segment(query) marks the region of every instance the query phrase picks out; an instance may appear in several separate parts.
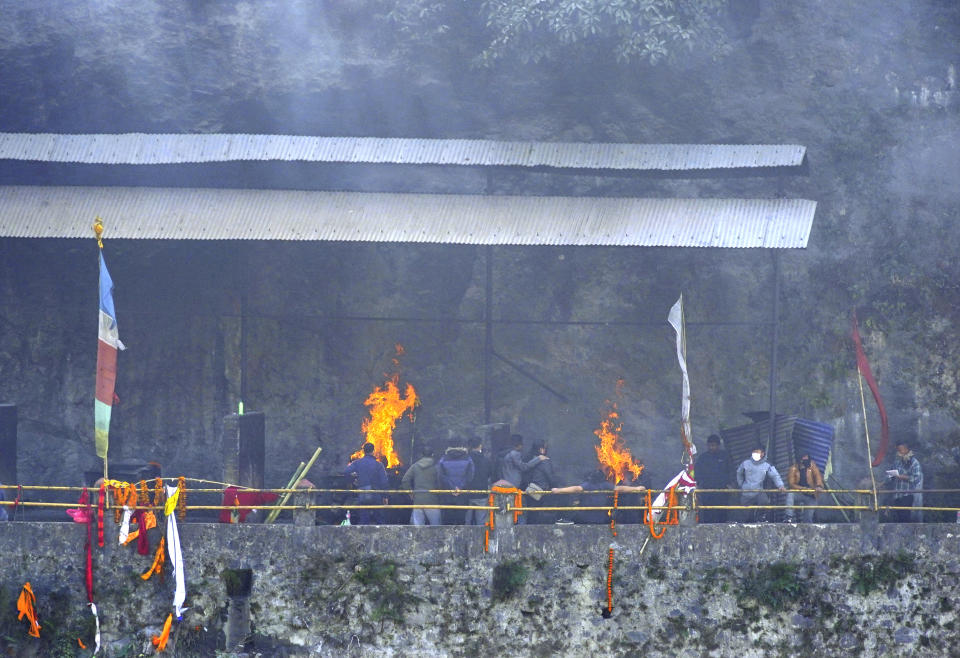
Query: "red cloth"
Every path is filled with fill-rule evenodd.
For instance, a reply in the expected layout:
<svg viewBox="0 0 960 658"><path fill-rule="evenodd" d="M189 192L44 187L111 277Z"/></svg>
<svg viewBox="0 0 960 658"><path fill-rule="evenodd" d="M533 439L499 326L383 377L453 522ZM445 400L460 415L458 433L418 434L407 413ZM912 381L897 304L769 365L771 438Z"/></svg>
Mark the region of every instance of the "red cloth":
<svg viewBox="0 0 960 658"><path fill-rule="evenodd" d="M235 511L238 512L240 522L244 522L247 516L251 511L250 506L259 506L269 504L275 501L279 498L278 494L265 492L239 490L237 487L232 486L225 489L222 504L224 506L240 506L233 510L229 509L221 509L219 517L219 522L224 523L231 523L231 512ZM242 506L249 506L245 508Z"/></svg>
<svg viewBox="0 0 960 658"><path fill-rule="evenodd" d="M88 600L88 602L93 603L93 574L92 551L92 511L89 494L87 488L83 488L78 504L84 506L86 514L87 538L85 544L85 584Z"/></svg>
<svg viewBox="0 0 960 658"><path fill-rule="evenodd" d="M133 512L133 519L136 521L138 529L137 542L137 550L140 555L146 555L150 554L148 533L144 516L145 515L144 510L138 509Z"/></svg>
<svg viewBox="0 0 960 658"><path fill-rule="evenodd" d="M876 383L862 346L858 325L856 313L854 312L852 320L852 335L856 350L857 363L859 371L866 381L872 393L878 408L881 421L881 437L879 446L872 464L875 468L881 464L888 448L889 440L889 425L886 411Z"/></svg>

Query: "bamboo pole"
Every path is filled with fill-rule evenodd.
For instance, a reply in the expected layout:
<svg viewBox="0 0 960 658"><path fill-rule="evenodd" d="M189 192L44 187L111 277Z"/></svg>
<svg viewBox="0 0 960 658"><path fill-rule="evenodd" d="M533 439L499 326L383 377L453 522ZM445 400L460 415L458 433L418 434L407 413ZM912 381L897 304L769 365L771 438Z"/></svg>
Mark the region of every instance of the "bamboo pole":
<svg viewBox="0 0 960 658"><path fill-rule="evenodd" d="M301 461L288 482L284 489L289 490L301 479L305 468L305 462ZM273 523L281 511L280 507L291 493L285 490L283 500L275 507L277 508L271 510L263 523Z"/></svg>
<svg viewBox="0 0 960 658"><path fill-rule="evenodd" d="M295 486L296 482L305 477L314 464L322 450L322 446L318 446L311 458L299 473L295 473L295 481L291 481L287 488ZM277 509L272 511L265 521L265 523L273 523L279 515L281 509ZM289 492L284 494L279 503L279 506L285 506L292 494Z"/></svg>
<svg viewBox="0 0 960 658"><path fill-rule="evenodd" d="M871 480L874 506L874 511L879 511L879 507L876 480L874 475L871 454L871 450L868 425L867 421L864 392L863 389L863 378L858 365L858 378L865 432L865 437L867 449L867 462Z"/></svg>

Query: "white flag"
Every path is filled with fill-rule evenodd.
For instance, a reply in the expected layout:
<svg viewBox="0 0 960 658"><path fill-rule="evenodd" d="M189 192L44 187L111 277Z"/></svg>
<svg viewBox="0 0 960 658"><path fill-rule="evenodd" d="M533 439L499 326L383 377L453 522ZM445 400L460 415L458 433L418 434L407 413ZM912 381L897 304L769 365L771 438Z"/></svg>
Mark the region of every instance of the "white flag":
<svg viewBox="0 0 960 658"><path fill-rule="evenodd" d="M681 415L683 439L691 458L697 452L693 442L690 421L690 393L689 380L685 355L685 335L682 302L682 293L680 297L670 310L668 317L669 324L675 329L677 336L677 352L679 364L683 375L682 390Z"/></svg>

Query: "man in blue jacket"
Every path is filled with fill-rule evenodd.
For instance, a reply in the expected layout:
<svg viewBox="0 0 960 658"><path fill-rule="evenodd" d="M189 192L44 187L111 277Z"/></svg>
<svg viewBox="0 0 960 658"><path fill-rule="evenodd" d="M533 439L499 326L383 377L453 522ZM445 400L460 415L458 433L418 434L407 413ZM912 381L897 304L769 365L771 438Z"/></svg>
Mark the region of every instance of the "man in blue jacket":
<svg viewBox="0 0 960 658"><path fill-rule="evenodd" d="M373 443L367 442L362 446L363 457L353 461L344 469L344 475L354 475L356 488L363 491L378 490L386 490L388 486L388 481L384 465L373 455L375 449ZM353 523L361 525L379 521L380 517L379 510L363 509L357 509L353 518ZM385 494L373 493L360 493L356 504L365 505L386 504L387 500Z"/></svg>

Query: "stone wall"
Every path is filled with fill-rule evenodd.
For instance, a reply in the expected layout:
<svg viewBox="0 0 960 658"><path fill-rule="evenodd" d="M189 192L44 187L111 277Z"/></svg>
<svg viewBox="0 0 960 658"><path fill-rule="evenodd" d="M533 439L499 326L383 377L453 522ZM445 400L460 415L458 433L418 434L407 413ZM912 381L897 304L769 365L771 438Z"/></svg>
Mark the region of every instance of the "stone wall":
<svg viewBox="0 0 960 658"><path fill-rule="evenodd" d="M264 655L311 656L376 655L384 656L569 655L723 656L808 655L948 655L956 636L960 535L955 525L788 525L670 527L661 540L652 540L646 526L620 525L614 538L608 526L560 525L501 526L485 554L483 527L307 527L189 523L181 526L189 609L172 634L169 655L208 656L224 648L224 633L248 637L247 651ZM83 586L85 527L70 524L15 522L0 532L0 566L5 575L0 590L0 644L20 655L76 655L79 637L90 647L93 631ZM140 580L152 558L138 555L133 547L116 548L109 544L95 551L95 587L107 656L151 655L150 635L158 633L172 603L173 583L168 564L166 579ZM39 641L26 636L26 622L16 622L15 599L25 580L33 583L42 629ZM614 547L612 612L606 614L609 548ZM236 615L248 609L250 631ZM107 521L107 537L116 537L112 520ZM248 598L244 588L247 568L250 576Z"/></svg>

